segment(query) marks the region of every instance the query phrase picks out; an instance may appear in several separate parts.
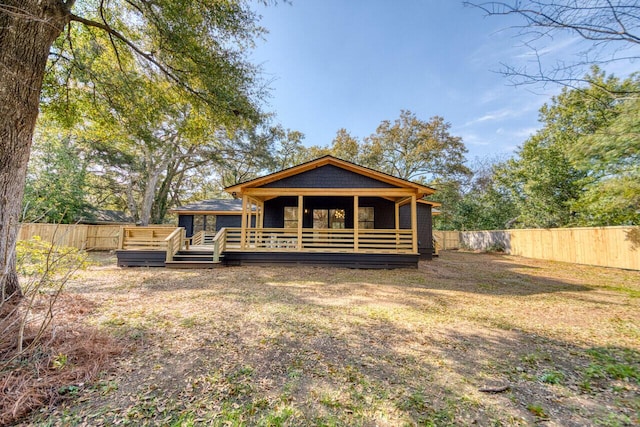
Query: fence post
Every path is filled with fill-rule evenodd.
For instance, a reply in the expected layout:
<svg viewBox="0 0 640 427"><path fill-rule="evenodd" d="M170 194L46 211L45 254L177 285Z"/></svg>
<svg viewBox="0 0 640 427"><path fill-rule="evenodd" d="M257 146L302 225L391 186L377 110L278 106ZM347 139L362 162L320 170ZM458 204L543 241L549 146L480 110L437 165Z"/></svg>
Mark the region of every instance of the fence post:
<svg viewBox="0 0 640 427"><path fill-rule="evenodd" d="M118 244L118 249L122 250L124 246L124 241L125 227L120 227L119 239Z"/></svg>

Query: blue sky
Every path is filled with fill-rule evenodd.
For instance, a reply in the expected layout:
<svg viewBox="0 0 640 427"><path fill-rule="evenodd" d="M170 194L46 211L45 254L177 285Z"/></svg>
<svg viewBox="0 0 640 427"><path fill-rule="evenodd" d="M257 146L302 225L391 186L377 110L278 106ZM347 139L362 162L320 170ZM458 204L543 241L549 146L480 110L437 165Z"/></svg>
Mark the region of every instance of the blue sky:
<svg viewBox="0 0 640 427"><path fill-rule="evenodd" d="M559 91L558 87L515 87L495 70L501 70L500 63L523 64L532 59L531 54L509 28L516 22L505 18L486 18L479 9L465 7L457 0L293 0L293 4L280 4L259 9L262 24L269 32L264 41L259 41L251 58L262 66L272 91L266 108L277 114L276 121L286 127L304 132L306 145L329 145L339 128L345 128L354 136L362 138L373 133L382 120L395 120L404 108L425 120L438 114L452 125L451 134L462 137L469 151L467 158L509 155L538 128L538 108ZM545 50L546 57L555 58L577 48L579 41L569 36L554 40Z"/></svg>

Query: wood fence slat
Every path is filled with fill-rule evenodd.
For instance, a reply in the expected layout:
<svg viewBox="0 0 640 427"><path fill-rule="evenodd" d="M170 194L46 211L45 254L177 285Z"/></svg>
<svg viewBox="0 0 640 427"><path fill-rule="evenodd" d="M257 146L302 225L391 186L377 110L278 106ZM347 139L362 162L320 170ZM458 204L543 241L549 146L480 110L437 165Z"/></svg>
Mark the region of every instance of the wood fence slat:
<svg viewBox="0 0 640 427"><path fill-rule="evenodd" d="M532 258L601 266L629 269L640 270L640 227L622 226L614 227L592 227L557 229L519 229L492 231L471 231L459 232L461 239L469 249L480 250L489 249L491 242L495 242L499 236L504 236L506 240L505 249L509 254ZM434 236L447 244L445 233L449 232L434 231ZM444 250L453 248L443 245Z"/></svg>
<svg viewBox="0 0 640 427"><path fill-rule="evenodd" d="M117 249L119 236L121 225L97 225L75 224L52 224L30 223L22 223L18 235L18 240L28 240L36 236L40 237L42 241L52 243L59 246L65 246L89 250L110 250Z"/></svg>

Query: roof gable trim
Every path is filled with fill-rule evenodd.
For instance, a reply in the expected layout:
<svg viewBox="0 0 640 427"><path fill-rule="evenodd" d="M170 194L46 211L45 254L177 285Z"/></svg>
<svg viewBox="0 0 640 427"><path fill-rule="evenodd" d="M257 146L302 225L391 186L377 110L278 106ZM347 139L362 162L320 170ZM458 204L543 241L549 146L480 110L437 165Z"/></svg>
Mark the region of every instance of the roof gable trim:
<svg viewBox="0 0 640 427"><path fill-rule="evenodd" d="M404 188L413 188L425 194L431 194L436 191L429 187L399 178L368 168L327 155L323 157L277 172L226 188L225 190L231 194L238 193L242 193L244 189L260 187L273 182L330 164L337 167L393 185Z"/></svg>

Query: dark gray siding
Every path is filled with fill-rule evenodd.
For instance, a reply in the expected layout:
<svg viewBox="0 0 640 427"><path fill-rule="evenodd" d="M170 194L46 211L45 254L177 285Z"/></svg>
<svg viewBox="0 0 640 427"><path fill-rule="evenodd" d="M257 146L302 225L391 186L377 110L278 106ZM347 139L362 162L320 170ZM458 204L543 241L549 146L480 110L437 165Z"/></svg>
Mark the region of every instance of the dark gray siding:
<svg viewBox="0 0 640 427"><path fill-rule="evenodd" d="M233 266L252 265L265 265L269 266L280 265L289 266L308 265L366 269L418 268L419 255L395 254L367 254L345 253L310 253L288 252L225 252L224 264Z"/></svg>
<svg viewBox="0 0 640 427"><path fill-rule="evenodd" d="M359 207L374 207L374 227L377 229L395 229L395 204L391 201L385 199L373 197L359 197Z"/></svg>
<svg viewBox="0 0 640 427"><path fill-rule="evenodd" d="M284 228L284 207L289 206L297 206L298 202L298 197L279 197L274 199L269 200L264 203L264 228Z"/></svg>
<svg viewBox="0 0 640 427"><path fill-rule="evenodd" d="M184 227L186 232L186 237L192 237L193 235L193 230L194 216L192 215L184 215L180 214L178 220L178 227Z"/></svg>
<svg viewBox="0 0 640 427"><path fill-rule="evenodd" d="M393 185L362 175L331 165L325 165L318 168L311 170L273 182L264 185L263 187L272 188L396 188Z"/></svg>
<svg viewBox="0 0 640 427"><path fill-rule="evenodd" d="M218 231L224 227L241 227L241 215L239 214L237 215L216 215L216 231ZM179 227L184 227L186 232L186 237L192 237L194 233L193 234L194 224L194 215L179 215L178 224ZM255 215L252 218L252 226L255 226Z"/></svg>
<svg viewBox="0 0 640 427"><path fill-rule="evenodd" d="M242 215L218 215L216 219L216 231L218 231L224 227L241 227L241 221Z"/></svg>
<svg viewBox="0 0 640 427"><path fill-rule="evenodd" d="M419 202L417 206L418 242L418 248L420 255L430 259L433 252L432 229L432 217L431 206ZM407 229L411 227L411 205L407 204L400 208L400 228Z"/></svg>
<svg viewBox="0 0 640 427"><path fill-rule="evenodd" d="M156 250L116 250L117 264L120 267L133 267L137 266L156 267L165 267L166 251Z"/></svg>

